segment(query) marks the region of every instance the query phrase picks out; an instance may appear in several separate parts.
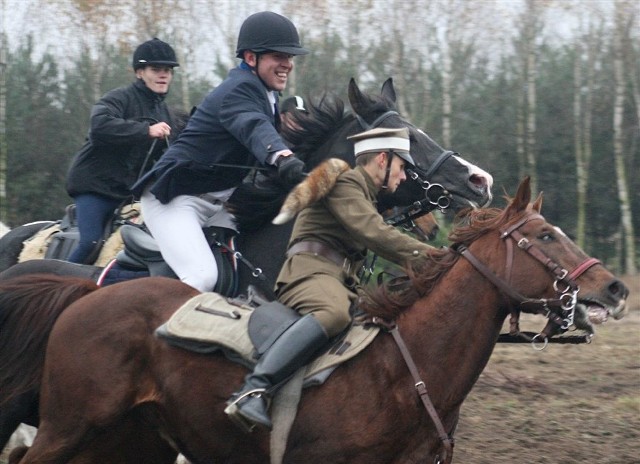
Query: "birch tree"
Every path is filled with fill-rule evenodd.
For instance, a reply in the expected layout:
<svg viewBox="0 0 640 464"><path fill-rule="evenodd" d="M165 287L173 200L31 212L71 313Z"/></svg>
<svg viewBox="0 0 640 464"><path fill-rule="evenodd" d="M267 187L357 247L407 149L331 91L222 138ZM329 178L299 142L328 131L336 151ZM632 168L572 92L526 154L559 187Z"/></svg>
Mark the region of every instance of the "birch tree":
<svg viewBox="0 0 640 464"><path fill-rule="evenodd" d="M575 43L573 116L574 138L574 152L576 161L577 195L576 241L583 249L586 244L586 222L588 202L587 194L589 182L590 164L592 156L592 123L593 95L595 91L595 70L597 65L598 53L601 41L601 26L596 27L593 21L588 20L587 30L577 36Z"/></svg>
<svg viewBox="0 0 640 464"><path fill-rule="evenodd" d="M629 275L636 275L635 254L635 238L625 165L625 153L623 123L626 81L625 70L625 52L624 43L635 20L630 8L626 8L625 2L615 2L615 17L613 53L614 65L614 84L615 90L613 114L613 152L621 220L622 235L624 244L624 272Z"/></svg>
<svg viewBox="0 0 640 464"><path fill-rule="evenodd" d="M7 62L7 38L4 25L4 18L6 18L4 0L0 0L0 9L3 19L0 23L0 223L6 223L8 212L6 184L7 162L7 157L6 120L6 84Z"/></svg>

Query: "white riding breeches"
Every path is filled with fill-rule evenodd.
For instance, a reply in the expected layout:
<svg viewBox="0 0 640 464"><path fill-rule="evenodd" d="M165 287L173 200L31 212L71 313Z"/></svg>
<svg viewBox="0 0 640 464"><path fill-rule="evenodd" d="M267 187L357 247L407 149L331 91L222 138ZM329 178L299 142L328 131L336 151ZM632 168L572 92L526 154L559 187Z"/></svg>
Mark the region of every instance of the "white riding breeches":
<svg viewBox="0 0 640 464"><path fill-rule="evenodd" d="M142 216L158 245L164 260L182 281L202 292L213 291L218 278L218 270L216 262L202 229L204 225L215 225L235 230L236 227L232 216L222 205L233 193L234 189L194 196L182 195L176 197L166 204L161 203L147 188L141 198Z"/></svg>

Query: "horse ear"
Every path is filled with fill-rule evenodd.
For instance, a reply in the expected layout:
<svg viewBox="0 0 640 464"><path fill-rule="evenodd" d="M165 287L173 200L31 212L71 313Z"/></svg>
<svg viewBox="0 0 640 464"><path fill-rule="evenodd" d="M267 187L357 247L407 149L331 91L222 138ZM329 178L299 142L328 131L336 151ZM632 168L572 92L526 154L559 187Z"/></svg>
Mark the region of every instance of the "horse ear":
<svg viewBox="0 0 640 464"><path fill-rule="evenodd" d="M356 83L354 78L351 78L349 83L348 90L348 98L354 112L359 115L364 107L364 98L362 93Z"/></svg>
<svg viewBox="0 0 640 464"><path fill-rule="evenodd" d="M542 205L543 199L543 194L541 191L540 193L536 199L532 206L533 209L539 213L540 213Z"/></svg>
<svg viewBox="0 0 640 464"><path fill-rule="evenodd" d="M393 84L393 80L390 76L383 84L382 89L382 93L381 91L382 96L395 103L397 98L395 90Z"/></svg>
<svg viewBox="0 0 640 464"><path fill-rule="evenodd" d="M511 212L515 212L515 213L523 211L527 208L531 199L530 179L529 175L522 180L519 186L516 194L508 208Z"/></svg>

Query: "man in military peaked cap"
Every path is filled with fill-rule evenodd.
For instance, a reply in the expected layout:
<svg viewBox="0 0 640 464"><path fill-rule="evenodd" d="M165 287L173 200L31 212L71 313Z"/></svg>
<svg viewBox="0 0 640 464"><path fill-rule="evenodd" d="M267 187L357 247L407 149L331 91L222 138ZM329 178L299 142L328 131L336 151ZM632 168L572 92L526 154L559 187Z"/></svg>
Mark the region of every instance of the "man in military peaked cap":
<svg viewBox="0 0 640 464"><path fill-rule="evenodd" d="M235 420L245 425L257 425L270 429L271 421L268 412L268 398L274 387L310 361L329 339L343 331L351 322L350 307L356 302L359 273L368 249L392 262L402 265L429 251L430 247L386 224L375 207L376 197L382 189L393 193L406 178L405 165L414 163L410 153L409 131L405 128L377 128L349 137L354 143L356 167L341 174L330 192L323 198L303 210L296 219L286 260L277 280L276 291L279 301L296 310L303 316L286 330L262 356L252 372L246 377L244 386L231 398L225 411Z"/></svg>

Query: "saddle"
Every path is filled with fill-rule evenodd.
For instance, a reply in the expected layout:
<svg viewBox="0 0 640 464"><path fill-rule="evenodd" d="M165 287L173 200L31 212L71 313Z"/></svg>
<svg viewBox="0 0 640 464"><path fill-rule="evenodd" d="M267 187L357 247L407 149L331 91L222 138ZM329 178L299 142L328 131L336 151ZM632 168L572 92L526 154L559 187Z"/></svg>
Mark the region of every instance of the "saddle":
<svg viewBox="0 0 640 464"><path fill-rule="evenodd" d="M17 262L22 262L33 259L52 259L67 260L77 245L80 237L76 216L76 204L70 204L65 209L65 214L62 219L44 228L25 241ZM104 266L109 261L101 255L117 252L123 245L116 230L123 224L134 224L140 220L140 208L138 204L128 204L115 211L106 224L101 239L95 245L94 249L88 257L86 264L94 264L98 266Z"/></svg>
<svg viewBox="0 0 640 464"><path fill-rule="evenodd" d="M155 335L173 346L203 354L221 352L230 360L252 368L260 357L288 327L301 317L298 313L276 301L267 301L250 286L247 299L229 299L215 293L203 293L193 298L180 307L166 323L156 329ZM295 417L303 388L322 384L328 378L338 365L354 357L368 346L380 332L380 328L372 325L354 324L346 331L333 339L326 351L283 383L275 395L271 409L274 427L270 435L271 464L282 464L288 438Z"/></svg>
<svg viewBox="0 0 640 464"><path fill-rule="evenodd" d="M157 244L152 236L142 227L125 223L120 229L120 234L125 247L118 253L101 280L101 285L105 286L123 280L129 280L132 272L141 277L151 275L178 278L164 260ZM211 226L203 229L215 258L220 273L214 291L224 296L233 296L237 293L238 279L237 263L234 258L235 244L235 231L223 227Z"/></svg>
<svg viewBox="0 0 640 464"><path fill-rule="evenodd" d="M301 317L298 313L277 301L267 301L251 286L247 298L238 299L228 298L216 293L203 293L189 300L174 313L170 319L155 331L156 336L177 347L202 354L221 352L229 359L251 369L260 357L278 338L285 330ZM354 324L344 332L333 339L324 353L307 366L305 374L305 385L319 384L323 382L336 366L353 357L365 348L373 340L380 330L378 326Z"/></svg>

